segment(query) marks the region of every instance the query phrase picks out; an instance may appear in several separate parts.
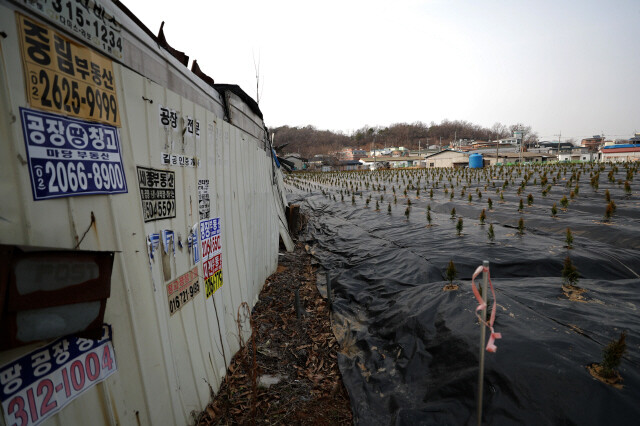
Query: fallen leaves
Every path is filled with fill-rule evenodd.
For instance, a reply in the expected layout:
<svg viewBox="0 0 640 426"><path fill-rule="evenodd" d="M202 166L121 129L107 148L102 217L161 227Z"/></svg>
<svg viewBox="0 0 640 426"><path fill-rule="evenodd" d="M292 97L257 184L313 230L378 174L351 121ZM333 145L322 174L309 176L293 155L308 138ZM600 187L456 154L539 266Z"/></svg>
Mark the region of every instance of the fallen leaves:
<svg viewBox="0 0 640 426"><path fill-rule="evenodd" d="M255 327L257 375L266 373L283 377L281 381L266 388L260 387L257 392L255 418L250 418L252 397L251 371L245 371L244 365L249 365L253 355L251 346L241 349L231 361L226 378L216 396L197 419L197 425L211 425L237 423L274 424L352 424L352 415L348 396L344 387L337 363L338 344L331 330L327 305L315 286L316 272L302 246L298 244L294 253L288 253L280 257L281 262L275 274L269 277L251 314ZM297 287L299 291L301 306L304 315L298 320L294 306L294 292Z"/></svg>

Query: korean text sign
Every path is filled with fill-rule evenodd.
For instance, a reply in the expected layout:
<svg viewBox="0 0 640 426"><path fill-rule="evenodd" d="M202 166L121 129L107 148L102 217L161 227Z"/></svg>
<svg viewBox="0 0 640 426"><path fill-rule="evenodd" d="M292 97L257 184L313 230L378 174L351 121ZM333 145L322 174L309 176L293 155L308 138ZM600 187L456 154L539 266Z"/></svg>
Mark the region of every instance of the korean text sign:
<svg viewBox="0 0 640 426"><path fill-rule="evenodd" d="M111 61L90 49L76 43L43 24L17 13L19 35L29 103L31 107L113 125L121 126L115 83Z"/></svg>
<svg viewBox="0 0 640 426"><path fill-rule="evenodd" d="M20 108L22 126L29 166L34 200L39 200L79 195L123 193L128 192L122 161L118 129L112 126L24 108Z"/></svg>
<svg viewBox="0 0 640 426"><path fill-rule="evenodd" d="M222 256L220 218L200 220L200 241L202 250L203 274L204 279L205 295L207 299L213 295L223 284L222 267Z"/></svg>
<svg viewBox="0 0 640 426"><path fill-rule="evenodd" d="M91 1L35 0L27 0L22 3L44 18L53 20L84 41L105 53L117 59L122 59L123 53L122 28L107 8L95 0Z"/></svg>
<svg viewBox="0 0 640 426"><path fill-rule="evenodd" d="M0 367L0 398L6 424L27 426L36 425L50 417L88 389L107 378L117 370L112 340L112 331L110 325L103 325L103 334L100 340L93 340L69 336L61 338L22 357Z"/></svg>
<svg viewBox="0 0 640 426"><path fill-rule="evenodd" d="M144 220L146 222L176 217L175 184L175 173L171 171L153 169L137 166L138 181L142 205Z"/></svg>
<svg viewBox="0 0 640 426"><path fill-rule="evenodd" d="M170 313L171 316L177 312L195 297L200 292L200 286L197 268L196 266L189 271L168 284L167 285L167 294Z"/></svg>

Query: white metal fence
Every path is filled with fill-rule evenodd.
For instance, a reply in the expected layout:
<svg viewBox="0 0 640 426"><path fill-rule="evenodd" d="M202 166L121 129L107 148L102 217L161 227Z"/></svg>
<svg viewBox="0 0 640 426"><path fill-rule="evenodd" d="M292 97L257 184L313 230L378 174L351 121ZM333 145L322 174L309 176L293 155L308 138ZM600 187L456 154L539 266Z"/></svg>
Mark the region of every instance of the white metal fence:
<svg viewBox="0 0 640 426"><path fill-rule="evenodd" d="M0 44L0 243L73 249L80 240L79 249L116 252L111 281L111 295L107 302L105 322L111 324L118 371L103 382L89 389L49 420L46 424L186 424L191 422L191 413L202 410L210 398L210 387L218 389L231 357L240 348L235 314L243 301L253 305L265 280L277 267L279 234L286 235L280 173L275 167L265 140L256 138L255 121L250 132L222 120L219 109L213 112L114 61L113 70L121 120L119 132L122 158L128 193L78 196L34 201L19 108L29 106L13 3L0 2L0 29L8 35ZM190 232L199 220L199 182L209 180L210 217L221 219L223 286L210 298L206 298L200 281L200 293L174 313L170 312L167 284L194 268L193 254L187 245ZM145 222L137 171L138 167L175 172L176 217ZM160 121L160 105L177 112L178 116L200 122L200 136L173 135ZM162 241L150 261L147 237L165 230L173 231L175 248L165 253ZM0 366L31 351L40 344L0 352ZM199 167L162 164L162 153L199 161ZM176 66L170 57L159 64L169 70ZM197 91L194 84L185 79L182 83ZM198 262L196 271L202 276L202 262Z"/></svg>

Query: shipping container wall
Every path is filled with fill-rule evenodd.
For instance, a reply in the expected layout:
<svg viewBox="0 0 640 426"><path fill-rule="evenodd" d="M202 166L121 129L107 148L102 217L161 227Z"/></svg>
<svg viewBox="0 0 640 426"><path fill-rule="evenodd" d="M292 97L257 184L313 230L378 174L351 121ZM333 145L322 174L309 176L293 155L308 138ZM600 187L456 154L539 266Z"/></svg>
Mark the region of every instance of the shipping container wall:
<svg viewBox="0 0 640 426"><path fill-rule="evenodd" d="M113 70L121 123L118 133L127 192L104 195L82 195L34 201L20 108L32 108L28 101L15 12L0 3L0 29L8 35L0 43L0 243L5 244L116 252L104 322L112 326L117 372L89 389L44 424L189 424L210 399L210 392L218 390L230 360L251 333L241 305L246 302L249 308L254 305L264 281L277 267L279 235L282 231L284 214L280 172L274 165L270 149L265 149L265 140L256 138L255 122L252 133L230 124L215 114L114 61ZM189 238L198 228L201 215L220 219L222 259L222 286L209 298L204 295L202 249L196 262ZM144 221L161 213L147 212L143 206L144 188L141 181L149 170L164 179L173 174L175 187L175 217ZM194 269L199 274L199 290L178 305L169 298L174 283ZM40 345L36 344L0 352L0 366L33 350ZM177 131L161 122L165 110L175 113L179 121ZM199 125L199 134L183 131L191 120ZM156 233L161 237L157 248L149 241ZM162 234L173 237L165 244ZM205 215L207 195L210 211Z"/></svg>

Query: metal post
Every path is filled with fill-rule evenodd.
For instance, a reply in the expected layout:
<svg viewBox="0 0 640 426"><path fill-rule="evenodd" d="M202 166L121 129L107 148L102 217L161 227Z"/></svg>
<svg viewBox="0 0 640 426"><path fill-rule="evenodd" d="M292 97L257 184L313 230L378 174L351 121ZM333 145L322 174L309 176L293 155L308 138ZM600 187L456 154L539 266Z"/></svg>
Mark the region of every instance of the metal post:
<svg viewBox="0 0 640 426"><path fill-rule="evenodd" d="M480 344L479 365L478 390L477 413L477 425L480 426L482 422L483 385L485 350L486 326L481 322ZM482 319L486 321L487 307L486 309L487 297L488 275L489 261L484 260L483 263L483 278L482 297L486 308L482 310L480 314Z"/></svg>

